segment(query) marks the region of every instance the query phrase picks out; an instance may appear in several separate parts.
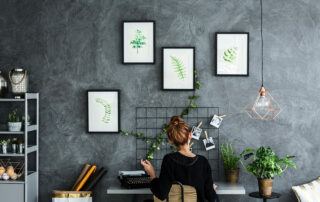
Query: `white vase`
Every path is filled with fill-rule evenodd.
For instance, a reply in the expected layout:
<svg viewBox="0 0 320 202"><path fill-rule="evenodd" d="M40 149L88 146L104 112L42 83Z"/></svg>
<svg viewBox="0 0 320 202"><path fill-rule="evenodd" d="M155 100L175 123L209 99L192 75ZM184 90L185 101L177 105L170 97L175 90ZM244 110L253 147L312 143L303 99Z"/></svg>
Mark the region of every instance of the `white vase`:
<svg viewBox="0 0 320 202"><path fill-rule="evenodd" d="M3 144L2 147L2 152L3 154L7 154L7 144Z"/></svg>
<svg viewBox="0 0 320 202"><path fill-rule="evenodd" d="M8 130L11 132L16 132L21 131L22 126L22 122L8 122Z"/></svg>

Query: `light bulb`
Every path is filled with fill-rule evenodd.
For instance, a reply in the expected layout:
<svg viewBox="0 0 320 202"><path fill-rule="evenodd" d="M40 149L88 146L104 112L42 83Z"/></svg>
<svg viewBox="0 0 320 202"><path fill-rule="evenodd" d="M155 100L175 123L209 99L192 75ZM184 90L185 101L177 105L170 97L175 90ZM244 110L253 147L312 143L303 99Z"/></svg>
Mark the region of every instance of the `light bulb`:
<svg viewBox="0 0 320 202"><path fill-rule="evenodd" d="M260 94L260 96L257 102L256 103L255 108L260 111L267 111L269 108L269 103L266 97L265 98L266 93L265 88L262 86L260 90L259 96Z"/></svg>
<svg viewBox="0 0 320 202"><path fill-rule="evenodd" d="M260 95L260 96L257 102L255 107L257 108L255 109L262 110L268 110L269 108L269 103L265 96L266 95Z"/></svg>

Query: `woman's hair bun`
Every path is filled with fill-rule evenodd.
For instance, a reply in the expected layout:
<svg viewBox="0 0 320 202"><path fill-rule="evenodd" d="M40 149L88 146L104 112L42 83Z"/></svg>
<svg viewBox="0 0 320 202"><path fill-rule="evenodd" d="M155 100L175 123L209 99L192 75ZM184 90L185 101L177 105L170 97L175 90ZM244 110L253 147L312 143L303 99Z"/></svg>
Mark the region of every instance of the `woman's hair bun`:
<svg viewBox="0 0 320 202"><path fill-rule="evenodd" d="M167 129L167 135L168 137L176 147L182 145L187 144L190 131L190 129L189 127L183 119L179 116L173 116L171 119Z"/></svg>
<svg viewBox="0 0 320 202"><path fill-rule="evenodd" d="M176 126L180 124L183 120L178 116L173 116L170 121L170 125L172 125Z"/></svg>

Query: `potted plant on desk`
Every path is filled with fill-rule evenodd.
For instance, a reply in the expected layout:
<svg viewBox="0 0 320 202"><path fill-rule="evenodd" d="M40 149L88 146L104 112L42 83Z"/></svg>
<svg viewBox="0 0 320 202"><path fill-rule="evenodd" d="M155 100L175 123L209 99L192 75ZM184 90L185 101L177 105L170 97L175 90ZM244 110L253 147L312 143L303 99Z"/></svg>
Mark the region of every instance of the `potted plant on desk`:
<svg viewBox="0 0 320 202"><path fill-rule="evenodd" d="M253 158L252 162L246 165L241 161L242 165L246 168L249 173L251 173L257 177L259 187L259 191L260 195L265 196L272 196L272 188L273 184L274 176L279 175L277 176L281 177L282 173L286 170L288 166L296 168L296 166L292 160L295 156L286 155L286 157L282 159L275 154L270 147L266 148L260 147L254 155L255 150L251 148L245 149L240 155L244 160L248 160L251 156Z"/></svg>
<svg viewBox="0 0 320 202"><path fill-rule="evenodd" d="M17 109L16 109L11 112L13 113L9 113L7 120L8 126L8 130L11 132L16 132L21 131L22 126L22 122L20 122L20 119L18 115L17 117Z"/></svg>
<svg viewBox="0 0 320 202"><path fill-rule="evenodd" d="M225 143L227 144L222 144L220 149L222 154L222 158L225 172L226 181L231 183L235 183L235 185L238 181L239 175L239 163L240 157L235 155L234 153L234 149L231 143Z"/></svg>

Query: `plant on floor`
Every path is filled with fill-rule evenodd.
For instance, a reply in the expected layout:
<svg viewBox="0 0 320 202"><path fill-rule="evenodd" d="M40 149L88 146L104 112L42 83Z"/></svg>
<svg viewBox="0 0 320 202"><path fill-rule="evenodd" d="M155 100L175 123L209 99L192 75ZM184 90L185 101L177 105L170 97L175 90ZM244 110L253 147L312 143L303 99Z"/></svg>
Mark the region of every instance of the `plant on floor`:
<svg viewBox="0 0 320 202"><path fill-rule="evenodd" d="M131 135L133 136L142 138L142 140L146 141L149 145L149 147L145 158L148 160L152 160L154 158L154 154L156 151L161 149L160 145L165 145L166 141L165 136L168 125L164 124L162 129L160 133L154 139L148 138L146 138L144 133L138 133L134 131L128 132L123 129L120 130L121 133L127 136ZM198 89L199 91L201 87L201 84L198 77L198 73L196 69L195 68L194 73L196 89L194 92L193 90L193 95L188 97L189 101L189 103L187 107L181 112L180 117L182 118L187 115L189 114L190 110L197 108L197 106L195 102L199 97L200 96L196 94ZM177 149L176 148L172 146L169 147L173 150Z"/></svg>
<svg viewBox="0 0 320 202"><path fill-rule="evenodd" d="M297 168L295 164L291 159L296 157L294 156L286 155L286 158L280 158L274 153L270 147L265 148L261 146L255 153L255 149L249 148L245 149L240 155L243 160L245 160L240 162L246 170L250 173L254 175L258 178L260 194L268 196L272 194L272 189L273 177L277 176L281 177L283 172L289 167ZM252 156L253 160L245 165L245 161L249 160Z"/></svg>
<svg viewBox="0 0 320 202"><path fill-rule="evenodd" d="M235 155L234 149L232 143L225 143L221 145L220 149L222 154L222 158L224 167L226 180L227 182L236 183L238 182L239 174L239 166L240 156Z"/></svg>

